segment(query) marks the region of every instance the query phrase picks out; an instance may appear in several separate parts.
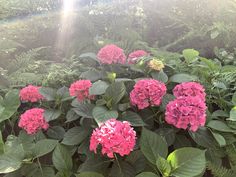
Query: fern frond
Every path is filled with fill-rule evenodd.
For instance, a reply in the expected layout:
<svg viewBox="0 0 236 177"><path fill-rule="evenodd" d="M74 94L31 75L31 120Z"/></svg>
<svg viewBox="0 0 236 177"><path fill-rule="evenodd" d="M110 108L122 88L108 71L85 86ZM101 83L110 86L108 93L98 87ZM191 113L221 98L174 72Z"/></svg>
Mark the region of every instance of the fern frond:
<svg viewBox="0 0 236 177"><path fill-rule="evenodd" d="M236 176L236 172L230 169L224 168L226 167L218 166L210 162L207 162L207 169L211 171L212 175L215 177L234 177Z"/></svg>

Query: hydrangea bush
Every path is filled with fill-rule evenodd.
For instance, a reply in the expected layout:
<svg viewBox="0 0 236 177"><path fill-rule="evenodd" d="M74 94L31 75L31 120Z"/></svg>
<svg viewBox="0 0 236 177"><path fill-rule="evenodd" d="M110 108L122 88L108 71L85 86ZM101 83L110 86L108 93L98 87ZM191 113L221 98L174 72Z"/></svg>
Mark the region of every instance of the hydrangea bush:
<svg viewBox="0 0 236 177"><path fill-rule="evenodd" d="M18 177L22 176L33 177L116 177L166 177L170 176L181 177L196 177L211 174L210 170L224 163L229 165L234 162L226 158L228 151L224 154L222 150L232 145L236 140L234 136L235 131L235 109L230 110L232 115L228 118L227 106L218 104L213 92L209 92L208 85L204 84L205 73L192 74L201 66L203 72L206 67L213 67L213 61L189 54L183 58L175 61L157 57L148 51L138 50L126 55L124 50L113 44L109 44L100 49L96 56L90 53L81 55L78 59L82 71L79 78L72 83L68 87L56 88L29 85L18 90L14 89L9 91L1 101L0 113L1 117L2 133L0 137L0 173L7 177ZM224 169L225 174L234 174L233 170ZM192 72L187 73L186 69Z"/></svg>

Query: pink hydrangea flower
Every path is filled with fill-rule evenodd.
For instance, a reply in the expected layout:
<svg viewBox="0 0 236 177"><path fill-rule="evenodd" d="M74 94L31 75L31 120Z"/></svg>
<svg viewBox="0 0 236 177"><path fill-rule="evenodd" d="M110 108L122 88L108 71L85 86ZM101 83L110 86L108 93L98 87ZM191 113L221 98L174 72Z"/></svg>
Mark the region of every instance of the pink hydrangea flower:
<svg viewBox="0 0 236 177"><path fill-rule="evenodd" d="M144 80L139 80L135 85L133 90L131 91L130 96L130 100L132 105L136 105L139 109L143 109L150 106L157 106L161 104L162 98L166 93L166 89L167 91L165 84L157 80L151 79L142 79Z"/></svg>
<svg viewBox="0 0 236 177"><path fill-rule="evenodd" d="M44 97L40 94L39 89L40 87L35 86L31 85L27 85L29 86L22 88L24 89L21 89L19 94L21 101L30 102L37 102L44 99Z"/></svg>
<svg viewBox="0 0 236 177"><path fill-rule="evenodd" d="M205 102L204 102L198 97L193 97L190 96L186 97L180 97L168 103L166 107L165 119L167 123L168 123L175 126L175 127L185 129L189 128L191 131L195 132L200 126L204 126L206 121L206 110L207 108Z"/></svg>
<svg viewBox="0 0 236 177"><path fill-rule="evenodd" d="M71 84L70 88L69 89L70 96L76 96L78 100L79 102L80 100L80 102L85 100L86 99L94 99L94 95L89 95L89 89L92 85L91 81L89 80L79 80Z"/></svg>
<svg viewBox="0 0 236 177"><path fill-rule="evenodd" d="M18 124L18 126L26 130L27 134L34 134L38 132L38 131L42 129L47 130L49 128L49 124L46 121L44 117L44 109L38 108L34 108L29 110L28 110L20 116L20 120Z"/></svg>
<svg viewBox="0 0 236 177"><path fill-rule="evenodd" d="M128 63L131 64L135 64L138 58L145 56L149 55L148 54L146 51L142 50L137 50L129 54L128 59Z"/></svg>
<svg viewBox="0 0 236 177"><path fill-rule="evenodd" d="M201 98L204 102L205 100L206 95L204 87L200 84L196 82L186 82L184 83L183 83L176 85L174 89L173 88L173 92L174 96L178 98L179 97L193 96L193 97L197 96Z"/></svg>
<svg viewBox="0 0 236 177"><path fill-rule="evenodd" d="M126 121L122 122L112 118L113 119L111 119L107 121L98 128L95 129L92 134L90 141L90 150L95 152L96 153L97 146L100 144L102 148L102 154L107 154L108 158L112 158L114 157L114 153L118 153L122 156L127 155L132 151L135 145L136 139L136 133L130 125L130 123Z"/></svg>
<svg viewBox="0 0 236 177"><path fill-rule="evenodd" d="M100 61L101 63L106 64L117 64L115 63L125 64L126 60L126 57L123 51L123 49L122 49L117 46L113 44L109 44L111 45L107 45L100 49L99 53L98 51L97 57Z"/></svg>

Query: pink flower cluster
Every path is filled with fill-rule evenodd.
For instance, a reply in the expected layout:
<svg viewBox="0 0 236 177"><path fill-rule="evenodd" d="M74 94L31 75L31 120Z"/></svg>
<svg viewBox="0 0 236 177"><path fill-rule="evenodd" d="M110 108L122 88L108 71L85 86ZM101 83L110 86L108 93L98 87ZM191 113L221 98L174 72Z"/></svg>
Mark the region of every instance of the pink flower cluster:
<svg viewBox="0 0 236 177"><path fill-rule="evenodd" d="M21 101L30 102L36 102L44 99L44 97L39 93L39 89L40 87L35 86L31 85L27 85L29 86L22 88L24 89L21 89L19 94Z"/></svg>
<svg viewBox="0 0 236 177"><path fill-rule="evenodd" d="M176 98L174 101L169 102L167 106L166 107L165 119L167 123L171 124L178 128L186 129L188 128L193 132L197 131L200 126L204 126L206 121L206 111L207 107L205 101L205 95L206 97L205 91L202 85L198 83L194 82L187 82L177 85L173 90L173 92Z"/></svg>
<svg viewBox="0 0 236 177"><path fill-rule="evenodd" d="M136 105L139 109L143 109L149 106L153 106L155 105L157 106L161 104L162 98L166 93L166 89L167 91L165 84L157 80L151 79L142 79L144 80L139 80L135 85L133 90L131 91L130 96L130 100L132 105Z"/></svg>
<svg viewBox="0 0 236 177"><path fill-rule="evenodd" d="M196 97L196 96L200 97L203 101L205 101L206 93L205 95L205 90L202 85L196 82L186 82L184 83L179 84L173 89L173 93L176 98L181 97L191 96Z"/></svg>
<svg viewBox="0 0 236 177"><path fill-rule="evenodd" d="M18 124L18 126L26 130L27 134L34 134L38 132L38 131L42 129L47 130L49 128L49 124L46 121L43 114L44 114L44 109L38 108L35 108L28 110L20 116L20 120Z"/></svg>
<svg viewBox="0 0 236 177"><path fill-rule="evenodd" d="M70 96L76 96L78 100L79 101L81 102L85 100L86 99L94 99L94 96L93 95L89 95L89 89L92 85L91 81L89 80L79 80L71 84L70 88L69 89Z"/></svg>
<svg viewBox="0 0 236 177"><path fill-rule="evenodd" d="M182 97L178 98L173 101L169 102L167 106L166 107L165 119L167 123L171 124L178 128L187 129L188 127L191 131L195 132L200 126L204 126L205 125L206 117L206 108L207 108L204 102L198 97Z"/></svg>
<svg viewBox="0 0 236 177"><path fill-rule="evenodd" d="M117 64L115 63L125 64L126 60L126 57L123 51L123 49L122 49L117 46L113 44L109 44L111 45L107 45L100 49L100 50L97 55L97 57L101 63L106 64Z"/></svg>
<svg viewBox="0 0 236 177"><path fill-rule="evenodd" d="M122 156L127 155L132 151L135 145L136 139L136 133L130 125L129 122L125 121L122 122L112 118L104 123L104 124L94 130L91 137L90 142L90 150L95 152L96 153L97 146L100 144L102 148L102 154L107 154L108 158L112 158L114 157L114 153L118 153Z"/></svg>
<svg viewBox="0 0 236 177"><path fill-rule="evenodd" d="M131 64L135 64L137 62L138 58L145 56L149 55L148 54L146 51L142 50L137 50L129 54L128 59L128 63Z"/></svg>

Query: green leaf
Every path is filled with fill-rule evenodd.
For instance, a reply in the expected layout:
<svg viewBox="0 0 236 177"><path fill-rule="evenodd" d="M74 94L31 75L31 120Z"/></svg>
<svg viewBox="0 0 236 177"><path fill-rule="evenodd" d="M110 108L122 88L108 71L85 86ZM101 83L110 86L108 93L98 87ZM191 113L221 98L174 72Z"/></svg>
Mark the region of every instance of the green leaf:
<svg viewBox="0 0 236 177"><path fill-rule="evenodd" d="M54 101L56 97L56 90L53 89L48 87L43 87L39 89L40 94L42 94L44 98L46 98L47 101Z"/></svg>
<svg viewBox="0 0 236 177"><path fill-rule="evenodd" d="M107 96L107 97L112 99L112 105L114 105L118 104L121 99L122 99L126 92L126 88L123 82L117 82L113 83L108 87L106 91L105 96Z"/></svg>
<svg viewBox="0 0 236 177"><path fill-rule="evenodd" d="M79 58L90 58L96 61L98 61L95 53L84 53L80 55Z"/></svg>
<svg viewBox="0 0 236 177"><path fill-rule="evenodd" d="M212 133L209 129L205 127L203 127L199 128L196 132L193 132L189 131L190 136L191 136L196 143L201 146L208 148L215 148L217 145L217 143Z"/></svg>
<svg viewBox="0 0 236 177"><path fill-rule="evenodd" d="M233 94L231 102L235 105L236 105L236 92L233 93L235 94Z"/></svg>
<svg viewBox="0 0 236 177"><path fill-rule="evenodd" d="M109 84L107 82L99 80L100 81L95 82L89 90L89 94L92 95L101 95L105 93L107 88L109 87Z"/></svg>
<svg viewBox="0 0 236 177"><path fill-rule="evenodd" d="M104 176L98 173L94 172L85 172L81 173L75 176L78 177L104 177Z"/></svg>
<svg viewBox="0 0 236 177"><path fill-rule="evenodd" d="M96 155L89 157L80 167L78 172L82 172L91 171L95 172L102 173L107 170L109 166L111 163L111 161L106 161L108 160L104 158Z"/></svg>
<svg viewBox="0 0 236 177"><path fill-rule="evenodd" d="M77 115L88 118L93 118L92 113L93 108L94 110L95 105L93 104L88 104L90 103L87 104L79 103L77 100L76 98L72 103L72 106L76 108L72 108L72 109Z"/></svg>
<svg viewBox="0 0 236 177"><path fill-rule="evenodd" d="M225 139L222 135L218 133L212 132L213 135L215 139L218 143L220 146L221 147L226 146L226 140Z"/></svg>
<svg viewBox="0 0 236 177"><path fill-rule="evenodd" d="M19 159L13 155L7 154L9 155L1 155L0 158L0 174L7 173L9 173L15 171L20 168L22 163L20 159Z"/></svg>
<svg viewBox="0 0 236 177"><path fill-rule="evenodd" d="M6 94L4 100L1 96L0 99L0 123L5 120L9 119L15 113L20 105L19 95L19 91L17 90L11 90Z"/></svg>
<svg viewBox="0 0 236 177"><path fill-rule="evenodd" d="M212 120L206 125L209 127L215 130L223 132L230 132L235 133L236 131L227 126L224 122L217 120Z"/></svg>
<svg viewBox="0 0 236 177"><path fill-rule="evenodd" d="M49 122L58 118L59 118L62 113L60 110L55 110L47 109L46 111L45 109L44 116L46 121Z"/></svg>
<svg viewBox="0 0 236 177"><path fill-rule="evenodd" d="M80 116L72 109L71 109L67 112L66 117L67 121L65 122L71 122L76 120L79 119Z"/></svg>
<svg viewBox="0 0 236 177"><path fill-rule="evenodd" d="M159 170L163 176L169 176L169 175L171 171L171 167L167 160L159 156L156 162L156 165Z"/></svg>
<svg viewBox="0 0 236 177"><path fill-rule="evenodd" d="M95 120L99 125L112 118L117 118L118 116L118 112L114 110L108 110L106 107L102 106L97 106L93 109L92 114Z"/></svg>
<svg viewBox="0 0 236 177"><path fill-rule="evenodd" d="M232 109L231 109L230 113L230 117L226 119L232 121L236 121L236 107Z"/></svg>
<svg viewBox="0 0 236 177"><path fill-rule="evenodd" d="M131 177L135 176L136 173L134 167L130 164L125 161L119 161L119 165L117 161L116 160L112 167L111 172L111 177Z"/></svg>
<svg viewBox="0 0 236 177"><path fill-rule="evenodd" d="M69 145L77 145L79 144L88 136L89 132L89 131L81 127L74 127L70 129L66 132L62 141L62 144Z"/></svg>
<svg viewBox="0 0 236 177"><path fill-rule="evenodd" d="M128 112L124 112L122 115L122 120L124 120L130 122L132 126L138 126L136 127L140 126L144 126L146 125L143 121L141 117L136 113L131 111L126 111Z"/></svg>
<svg viewBox="0 0 236 177"><path fill-rule="evenodd" d="M35 144L34 151L34 155L35 159L36 157L40 157L45 155L51 152L56 146L58 142L57 140L48 139L44 139L39 141Z"/></svg>
<svg viewBox="0 0 236 177"><path fill-rule="evenodd" d="M211 116L211 117L215 118L222 117L227 117L230 115L228 113L222 110L217 110L213 112Z"/></svg>
<svg viewBox="0 0 236 177"><path fill-rule="evenodd" d="M152 78L160 81L164 83L168 82L168 77L164 71L162 70L158 71L160 72L152 72L151 74Z"/></svg>
<svg viewBox="0 0 236 177"><path fill-rule="evenodd" d="M160 156L164 158L166 158L166 157L168 153L168 147L166 141L159 135L151 131L146 129L147 128L143 128L142 134L141 137L140 144L141 150L145 156L152 164L156 164L156 161L158 158Z"/></svg>
<svg viewBox="0 0 236 177"><path fill-rule="evenodd" d="M86 71L82 73L81 72L80 78L87 79L93 82L93 81L97 81L97 80L101 79L101 73L99 71L93 70L90 70Z"/></svg>
<svg viewBox="0 0 236 177"><path fill-rule="evenodd" d="M14 109L16 110L20 105L19 95L19 91L17 90L10 90L5 96L4 101L5 107L9 108Z"/></svg>
<svg viewBox="0 0 236 177"><path fill-rule="evenodd" d="M206 166L205 151L200 150L200 149L190 147L186 147L184 148L178 149L173 152L168 156L167 160L170 164L172 168L171 175L178 177L193 177L198 175L202 173L204 170Z"/></svg>
<svg viewBox="0 0 236 177"><path fill-rule="evenodd" d="M65 146L58 144L55 149L53 153L52 160L55 167L58 171L62 171L64 172L71 171L71 170L73 166L71 155L70 153Z"/></svg>
<svg viewBox="0 0 236 177"><path fill-rule="evenodd" d="M143 172L141 173L135 177L158 177L160 176L151 172Z"/></svg>
<svg viewBox="0 0 236 177"><path fill-rule="evenodd" d="M170 77L170 81L173 82L180 83L185 82L196 81L197 80L197 76L189 75L190 74L179 73L181 74L176 74Z"/></svg>
<svg viewBox="0 0 236 177"><path fill-rule="evenodd" d="M64 128L60 126L52 126L54 127L50 127L47 131L47 135L51 138L58 140L59 140L63 139L65 132Z"/></svg>
<svg viewBox="0 0 236 177"><path fill-rule="evenodd" d="M58 89L56 93L56 95L60 97L61 101L66 101L71 99L72 98L69 93L69 89L67 87L63 86L63 87Z"/></svg>
<svg viewBox="0 0 236 177"><path fill-rule="evenodd" d="M184 49L186 50L182 50L184 51L182 52L185 59L187 63L190 63L196 59L196 57L200 56L199 55L199 52L193 49Z"/></svg>

